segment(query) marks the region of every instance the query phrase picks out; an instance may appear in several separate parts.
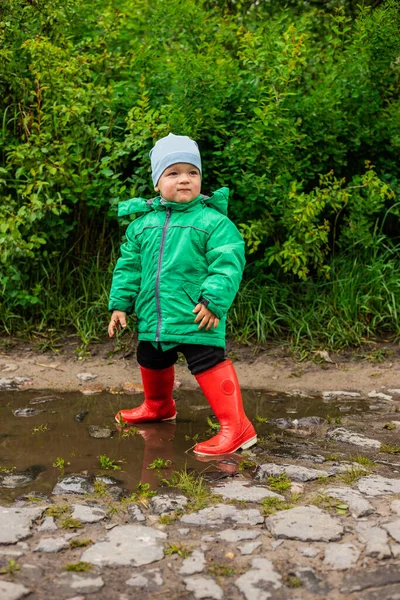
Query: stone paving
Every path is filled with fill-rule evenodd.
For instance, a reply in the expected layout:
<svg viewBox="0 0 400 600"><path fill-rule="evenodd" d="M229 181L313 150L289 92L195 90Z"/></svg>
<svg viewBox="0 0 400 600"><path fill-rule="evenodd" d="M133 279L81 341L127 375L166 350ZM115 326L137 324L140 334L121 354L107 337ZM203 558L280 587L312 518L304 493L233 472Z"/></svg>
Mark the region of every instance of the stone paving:
<svg viewBox="0 0 400 600"><path fill-rule="evenodd" d="M382 443L379 432L385 431L382 422L370 422L367 429L361 420L347 419L345 428L315 422L317 427L325 427L320 441L303 442L304 452L296 458L271 456L266 461L265 454L256 449L241 456L250 464L249 470L227 470L222 481L207 484L208 494L197 507L196 498L176 488L161 486L155 496L126 498L127 494L112 477L100 479L85 472L61 476L49 496L32 492L20 497L10 506L0 506L0 600L17 600L26 597L33 600L126 600L139 596L145 600L157 599L308 600L323 598L329 600L400 600L400 468L395 445L392 455L376 453ZM363 453L363 457L374 456L376 463L351 461L354 443ZM393 417L399 404L393 400ZM331 391L327 398L341 398Z"/></svg>

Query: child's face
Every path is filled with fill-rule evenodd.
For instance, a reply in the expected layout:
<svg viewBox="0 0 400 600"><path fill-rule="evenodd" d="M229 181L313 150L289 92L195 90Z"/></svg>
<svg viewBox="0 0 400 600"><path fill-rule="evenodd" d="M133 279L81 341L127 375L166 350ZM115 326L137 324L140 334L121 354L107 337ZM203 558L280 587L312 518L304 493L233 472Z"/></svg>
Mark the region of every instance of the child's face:
<svg viewBox="0 0 400 600"><path fill-rule="evenodd" d="M200 194L201 186L201 178L199 170L194 166L188 163L177 163L168 167L162 174L154 191L160 192L164 200L183 203L192 201Z"/></svg>

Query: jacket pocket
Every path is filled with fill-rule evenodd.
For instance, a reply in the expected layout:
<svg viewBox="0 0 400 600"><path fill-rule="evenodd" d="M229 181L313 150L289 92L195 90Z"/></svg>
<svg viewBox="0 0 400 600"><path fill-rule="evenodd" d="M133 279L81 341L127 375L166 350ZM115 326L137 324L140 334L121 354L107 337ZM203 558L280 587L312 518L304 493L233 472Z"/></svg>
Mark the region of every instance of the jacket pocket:
<svg viewBox="0 0 400 600"><path fill-rule="evenodd" d="M181 287L184 292L190 300L195 307L198 304L200 296L200 289L201 289L198 285L190 283L191 282L185 282Z"/></svg>

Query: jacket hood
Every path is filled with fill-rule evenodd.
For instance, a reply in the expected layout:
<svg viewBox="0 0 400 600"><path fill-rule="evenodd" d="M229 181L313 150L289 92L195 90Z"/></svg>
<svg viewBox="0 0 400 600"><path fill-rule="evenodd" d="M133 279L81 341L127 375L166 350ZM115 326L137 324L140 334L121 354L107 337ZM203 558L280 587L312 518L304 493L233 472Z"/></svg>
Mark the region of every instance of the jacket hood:
<svg viewBox="0 0 400 600"><path fill-rule="evenodd" d="M155 209L161 202L161 197L159 196L152 199L134 198L118 203L118 216L121 217L136 213L145 213ZM215 191L210 197L202 195L199 196L186 205L189 207L193 203L202 202L209 207L214 209L226 216L228 207L229 190L226 186ZM171 205L175 203L169 202L168 205Z"/></svg>

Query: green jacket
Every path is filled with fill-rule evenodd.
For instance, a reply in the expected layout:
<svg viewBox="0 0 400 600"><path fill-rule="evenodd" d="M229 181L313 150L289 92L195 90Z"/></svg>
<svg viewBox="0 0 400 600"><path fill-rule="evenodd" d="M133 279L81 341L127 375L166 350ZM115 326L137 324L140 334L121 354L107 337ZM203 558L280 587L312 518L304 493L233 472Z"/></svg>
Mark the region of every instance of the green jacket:
<svg viewBox="0 0 400 600"><path fill-rule="evenodd" d="M227 216L229 189L221 188L210 197L200 196L188 203L167 202L160 197L149 200L136 198L119 203L118 216L141 212L145 213L130 224L126 232L126 241L121 247L121 255L115 267L110 295L109 310L121 310L129 314L135 311L138 318L138 339L160 343L164 348L183 343L210 345L225 347L226 316L238 290L245 262L243 240L238 230ZM201 300L221 321L216 329L200 330L194 320L193 308Z"/></svg>

